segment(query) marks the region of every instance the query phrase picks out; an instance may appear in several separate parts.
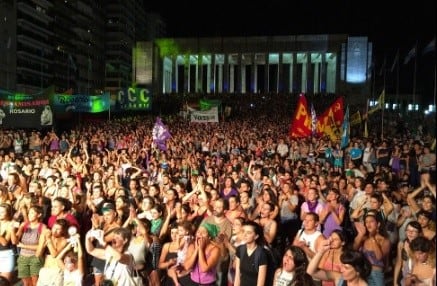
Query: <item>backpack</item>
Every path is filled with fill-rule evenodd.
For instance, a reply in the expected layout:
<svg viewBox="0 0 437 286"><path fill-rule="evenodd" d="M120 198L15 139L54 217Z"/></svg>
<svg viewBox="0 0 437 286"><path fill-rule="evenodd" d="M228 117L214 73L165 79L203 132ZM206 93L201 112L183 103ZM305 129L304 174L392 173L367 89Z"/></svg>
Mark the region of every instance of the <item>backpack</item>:
<svg viewBox="0 0 437 286"><path fill-rule="evenodd" d="M281 260L279 252L275 249L273 249L266 245L262 246L264 247L257 247L254 254L254 263L257 267L261 258L261 254L263 250L266 253L268 262L267 265L267 273L265 283L266 286L272 286L273 284L273 280L275 272L280 266ZM247 251L246 244L239 246L239 256L242 257Z"/></svg>

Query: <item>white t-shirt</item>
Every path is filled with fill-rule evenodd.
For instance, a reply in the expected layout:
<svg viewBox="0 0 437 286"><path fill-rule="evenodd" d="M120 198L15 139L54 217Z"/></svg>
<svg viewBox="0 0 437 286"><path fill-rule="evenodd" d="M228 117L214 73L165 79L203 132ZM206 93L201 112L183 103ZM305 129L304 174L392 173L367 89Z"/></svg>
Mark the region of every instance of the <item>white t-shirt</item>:
<svg viewBox="0 0 437 286"><path fill-rule="evenodd" d="M83 274L77 269L71 272L66 270L64 272L64 279L63 286L82 286Z"/></svg>
<svg viewBox="0 0 437 286"><path fill-rule="evenodd" d="M273 285L278 286L286 286L291 285L291 281L292 281L294 277L294 273L293 272L289 272L283 271L281 268L280 272L281 271L279 275L276 278Z"/></svg>
<svg viewBox="0 0 437 286"><path fill-rule="evenodd" d="M114 284L114 286L135 286L132 279L128 279L133 275L133 261L128 265L120 263L112 258L109 253L105 253L106 259L104 274L104 279L111 280ZM129 252L125 252L125 254L130 254L133 260L133 256Z"/></svg>

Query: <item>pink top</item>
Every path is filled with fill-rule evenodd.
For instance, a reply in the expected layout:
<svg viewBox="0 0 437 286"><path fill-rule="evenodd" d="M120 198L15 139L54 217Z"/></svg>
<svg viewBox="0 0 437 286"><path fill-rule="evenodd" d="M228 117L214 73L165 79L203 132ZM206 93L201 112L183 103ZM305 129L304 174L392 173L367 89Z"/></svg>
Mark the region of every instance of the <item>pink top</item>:
<svg viewBox="0 0 437 286"><path fill-rule="evenodd" d="M215 282L216 280L216 267L212 267L208 272L202 272L197 262L191 272L190 276L192 281L199 284L211 284ZM205 256L206 260L210 255L210 253L206 253Z"/></svg>

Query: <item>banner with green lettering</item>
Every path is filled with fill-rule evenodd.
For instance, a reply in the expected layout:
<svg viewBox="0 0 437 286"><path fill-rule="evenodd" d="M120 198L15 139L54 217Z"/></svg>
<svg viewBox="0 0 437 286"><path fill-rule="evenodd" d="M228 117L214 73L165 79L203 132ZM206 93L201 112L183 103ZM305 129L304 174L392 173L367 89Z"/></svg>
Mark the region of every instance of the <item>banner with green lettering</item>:
<svg viewBox="0 0 437 286"><path fill-rule="evenodd" d="M124 111L125 110L151 110L152 106L152 102L151 93L149 89L144 87L128 87L130 88L119 90L116 100L116 110Z"/></svg>
<svg viewBox="0 0 437 286"><path fill-rule="evenodd" d="M93 113L97 113L101 112L108 111L110 107L110 98L109 93L105 93L101 95L84 95L76 94L72 95L64 94L54 94L52 104L55 112L76 112Z"/></svg>

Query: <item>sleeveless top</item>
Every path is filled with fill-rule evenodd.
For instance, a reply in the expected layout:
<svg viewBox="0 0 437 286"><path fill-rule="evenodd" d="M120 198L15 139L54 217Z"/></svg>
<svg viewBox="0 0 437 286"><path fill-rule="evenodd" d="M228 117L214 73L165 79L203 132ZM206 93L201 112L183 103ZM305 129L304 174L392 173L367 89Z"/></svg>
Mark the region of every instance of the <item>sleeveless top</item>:
<svg viewBox="0 0 437 286"><path fill-rule="evenodd" d="M283 201L280 207L280 216L281 222L284 222L290 220L294 220L298 218L298 214L296 212L292 212L289 208L289 205L287 204L292 204L296 205L298 204L298 200L297 196L293 195L288 201Z"/></svg>
<svg viewBox="0 0 437 286"><path fill-rule="evenodd" d="M19 139L15 139L14 142L14 149L15 153L19 154L23 153L23 140Z"/></svg>
<svg viewBox="0 0 437 286"><path fill-rule="evenodd" d="M341 271L341 263L333 263L333 261L328 259L327 259L323 265L323 269L325 270L339 272ZM335 282L333 281L322 281L322 286L335 286Z"/></svg>
<svg viewBox="0 0 437 286"><path fill-rule="evenodd" d="M278 286L286 286L291 285L291 283L294 277L294 273L292 271L291 273L289 272L283 271L281 268L281 271L279 275L276 278L273 284L273 285Z"/></svg>
<svg viewBox="0 0 437 286"><path fill-rule="evenodd" d="M0 232L0 236L5 237L6 237L7 229L10 228L10 222L3 222L2 224L1 222ZM12 245L12 244L10 241L4 246L0 244L0 251L5 250L10 250Z"/></svg>
<svg viewBox="0 0 437 286"><path fill-rule="evenodd" d="M167 252L165 259L165 261L167 261L174 258L177 258L178 254L177 252Z"/></svg>
<svg viewBox="0 0 437 286"><path fill-rule="evenodd" d="M39 241L40 232L40 225L36 226L38 227L31 228L30 223L25 229L22 235L20 243L27 245L37 245ZM31 256L35 256L36 252L36 250L21 248L20 253L20 255L28 257Z"/></svg>
<svg viewBox="0 0 437 286"><path fill-rule="evenodd" d="M49 146L50 151L55 151L60 150L60 143L59 139L54 139L50 141L50 148Z"/></svg>
<svg viewBox="0 0 437 286"><path fill-rule="evenodd" d="M167 252L167 254L165 258L165 261L167 261L174 258L177 258L177 252ZM174 286L173 280L172 282L171 279L168 279L168 277L166 277L161 285L166 286Z"/></svg>
<svg viewBox="0 0 437 286"><path fill-rule="evenodd" d="M207 272L202 272L200 269L198 262L197 261L192 270L190 276L192 281L196 283L203 284L211 284L215 282L216 281L216 277L217 267L214 267ZM210 255L210 251L209 253L205 253L205 258L207 259Z"/></svg>
<svg viewBox="0 0 437 286"><path fill-rule="evenodd" d="M323 234L325 237L329 237L333 231L337 229L342 230L342 227L336 222L331 213L329 213L325 220L324 224L323 225ZM344 206L340 204L339 205L335 210L336 215L338 216L341 210L344 209Z"/></svg>
<svg viewBox="0 0 437 286"><path fill-rule="evenodd" d="M372 250L368 250L361 248L361 251L363 254L368 260L371 264L373 266L382 267L383 269L384 265L384 261L383 260L379 260L377 259L374 251Z"/></svg>
<svg viewBox="0 0 437 286"><path fill-rule="evenodd" d="M315 242L318 237L323 234L319 231L315 231L314 233L310 234L306 234L305 231L301 231L299 234L299 241L303 241L306 242L307 245L311 251L316 252L315 246Z"/></svg>
<svg viewBox="0 0 437 286"><path fill-rule="evenodd" d="M144 243L144 239L139 242L135 241L135 239L132 239L128 247L128 251L131 253L132 253L134 260L136 264L145 264L146 262L145 254L149 251L148 250L146 247L146 244Z"/></svg>

